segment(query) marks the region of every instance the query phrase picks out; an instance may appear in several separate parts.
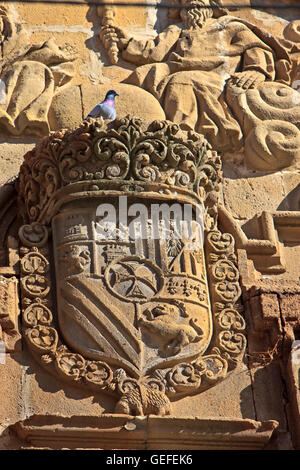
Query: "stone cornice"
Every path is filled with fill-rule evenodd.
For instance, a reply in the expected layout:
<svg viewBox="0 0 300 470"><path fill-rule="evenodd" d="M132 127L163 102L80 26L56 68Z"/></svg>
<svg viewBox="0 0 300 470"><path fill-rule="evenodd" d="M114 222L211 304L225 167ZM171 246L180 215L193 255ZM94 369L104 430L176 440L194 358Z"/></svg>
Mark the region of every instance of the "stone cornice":
<svg viewBox="0 0 300 470"><path fill-rule="evenodd" d="M12 427L17 435L29 445L41 448L64 448L116 449L155 449L224 450L261 450L265 448L278 425L277 421L270 421L260 422L249 419L201 418L190 417L182 418L153 416L143 417L137 417L122 415L103 414L99 417L81 416L66 417L35 415L24 421L19 422Z"/></svg>

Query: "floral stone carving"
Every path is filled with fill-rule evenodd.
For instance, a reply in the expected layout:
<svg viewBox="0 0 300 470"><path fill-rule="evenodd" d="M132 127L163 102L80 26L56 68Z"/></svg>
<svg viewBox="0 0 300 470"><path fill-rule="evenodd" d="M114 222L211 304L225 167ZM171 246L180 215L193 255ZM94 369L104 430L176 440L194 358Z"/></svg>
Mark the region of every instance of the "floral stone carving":
<svg viewBox="0 0 300 470"><path fill-rule="evenodd" d="M24 335L34 356L50 371L69 381L90 388L93 394L102 391L116 396L116 413L169 415L172 401L192 393L198 393L215 384L233 370L242 358L245 347L244 322L238 308L240 293L239 276L235 261L233 236L218 231L216 216L221 162L204 137L192 131L187 132L166 121L154 121L150 125L128 117L105 125L102 120L85 121L77 130L54 133L25 155L19 182L19 205L24 221L19 233L22 244L21 280ZM173 209L191 208L192 213L202 208L201 223L191 222L192 229L177 236L176 218L172 217L166 232L154 236L155 229L162 230L161 218L155 227L153 216L171 203ZM106 216L111 209L116 216L115 225ZM144 218L136 219L138 210Z"/></svg>

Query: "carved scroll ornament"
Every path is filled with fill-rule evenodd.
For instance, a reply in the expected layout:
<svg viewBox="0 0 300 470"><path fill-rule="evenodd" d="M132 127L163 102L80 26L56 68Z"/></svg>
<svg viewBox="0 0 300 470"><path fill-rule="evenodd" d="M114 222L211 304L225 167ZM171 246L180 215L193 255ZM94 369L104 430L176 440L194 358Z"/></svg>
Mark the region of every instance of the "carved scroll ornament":
<svg viewBox="0 0 300 470"><path fill-rule="evenodd" d="M19 232L22 243L21 278L24 331L28 346L36 358L54 374L97 392L101 391L118 396L115 412L129 414L170 414L172 400L193 393L198 393L215 384L236 367L245 349L244 322L238 307L240 292L238 271L235 264L233 236L219 232L216 221L216 197L220 181L220 159L203 137L193 132L184 132L174 124L156 121L147 125L138 120L125 118L105 126L102 121L94 120L84 123L78 130L54 134L26 155L20 172L19 201L25 224ZM130 202L144 204L149 215L150 202L201 205L205 208L205 243L189 246L186 237L176 238L172 223L167 237L154 240L150 237L134 239L128 235L130 223L110 233L97 212L100 203L110 203L117 209L121 196ZM54 256L56 291L51 271ZM47 240L51 222L52 237ZM148 229L152 222L148 217L146 224Z"/></svg>

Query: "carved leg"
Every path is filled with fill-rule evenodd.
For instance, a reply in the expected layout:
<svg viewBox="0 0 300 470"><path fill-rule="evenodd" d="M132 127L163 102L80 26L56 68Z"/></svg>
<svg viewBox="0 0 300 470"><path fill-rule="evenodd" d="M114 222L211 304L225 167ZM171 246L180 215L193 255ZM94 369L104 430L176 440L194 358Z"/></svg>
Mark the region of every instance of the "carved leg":
<svg viewBox="0 0 300 470"><path fill-rule="evenodd" d="M116 405L115 408L114 412L118 414L130 414L130 408L128 403L121 399Z"/></svg>
<svg viewBox="0 0 300 470"><path fill-rule="evenodd" d="M189 129L195 129L198 118L198 110L196 97L193 91L193 85L191 84L180 83L176 78L177 74L169 81L169 83L166 90L163 107L166 114L167 119L176 123L180 124L182 128Z"/></svg>
<svg viewBox="0 0 300 470"><path fill-rule="evenodd" d="M242 132L239 124L232 115L230 110L225 102L222 98L222 94L224 85L220 80L214 80L204 72L199 72L192 71L188 72L180 72L173 74L166 84L164 90L164 96L163 107L165 111L167 119L179 124L185 129L192 129L205 135L209 142L218 150L228 150L237 149L241 147Z"/></svg>

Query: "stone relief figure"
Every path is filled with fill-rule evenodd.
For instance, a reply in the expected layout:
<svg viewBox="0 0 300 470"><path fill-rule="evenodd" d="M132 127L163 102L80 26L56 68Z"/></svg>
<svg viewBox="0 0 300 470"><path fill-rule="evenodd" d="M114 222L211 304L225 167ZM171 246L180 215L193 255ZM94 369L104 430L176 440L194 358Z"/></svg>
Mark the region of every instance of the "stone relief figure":
<svg viewBox="0 0 300 470"><path fill-rule="evenodd" d="M299 100L295 100L295 91L290 85L291 60L290 55L292 44L284 40L280 42L270 34L251 24L227 14L219 3L210 0L182 1L189 8L180 10L183 27L172 25L151 40L136 40L114 25L108 24L102 27L101 36L104 43L118 39L118 45L122 58L139 66L124 82L143 88L154 95L161 104L166 114L167 119L179 124L185 129L191 128L205 135L213 147L222 153L245 150L246 163L254 169L265 171L276 170L295 163L300 159L300 133L297 126L300 116ZM297 44L293 44L294 52Z"/></svg>
<svg viewBox="0 0 300 470"><path fill-rule="evenodd" d="M29 134L34 135L44 135L49 133L48 112L56 89L67 83L72 77L74 73L73 57L59 48L52 39L40 44L31 44L26 31L12 21L5 7L0 6L0 40L1 48L0 53L1 57L0 74L0 134L16 136Z"/></svg>

